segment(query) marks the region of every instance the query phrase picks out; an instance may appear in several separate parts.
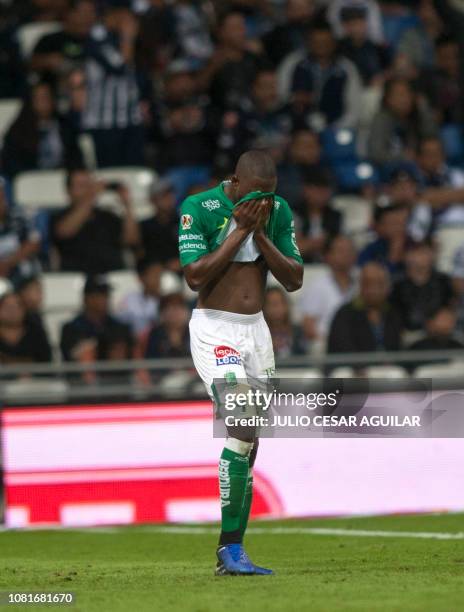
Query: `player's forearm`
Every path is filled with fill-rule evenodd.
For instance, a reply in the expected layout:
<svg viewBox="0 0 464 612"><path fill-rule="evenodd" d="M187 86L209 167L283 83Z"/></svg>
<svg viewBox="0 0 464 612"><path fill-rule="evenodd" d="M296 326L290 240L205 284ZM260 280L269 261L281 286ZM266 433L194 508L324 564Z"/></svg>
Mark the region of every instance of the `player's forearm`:
<svg viewBox="0 0 464 612"><path fill-rule="evenodd" d="M199 291L223 271L238 251L241 245L250 232L248 230L237 227L230 234L216 251L202 257L198 260L185 267L184 271L186 280L190 288L195 291Z"/></svg>
<svg viewBox="0 0 464 612"><path fill-rule="evenodd" d="M254 238L257 245L264 258L269 269L275 277L285 288L289 292L295 291L301 288L303 280L303 266L298 262L292 258L284 256L267 237L263 232L256 232Z"/></svg>

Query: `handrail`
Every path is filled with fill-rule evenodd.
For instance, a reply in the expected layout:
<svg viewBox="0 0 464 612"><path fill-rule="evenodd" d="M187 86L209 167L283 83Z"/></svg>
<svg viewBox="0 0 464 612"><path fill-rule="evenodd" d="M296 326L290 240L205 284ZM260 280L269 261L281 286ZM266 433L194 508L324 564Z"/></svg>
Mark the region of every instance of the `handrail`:
<svg viewBox="0 0 464 612"><path fill-rule="evenodd" d="M451 349L447 350L419 351L395 351L329 354L305 355L288 357L277 360L277 368L294 367L317 367L336 366L383 365L414 364L449 361L464 361L464 349ZM83 364L71 362L56 362L48 364L39 363L7 365L0 367L0 380L20 375L61 375L88 372L116 372L120 371L131 372L139 370L159 371L188 370L194 368L192 360L188 358L181 358L139 359L135 360L87 363Z"/></svg>

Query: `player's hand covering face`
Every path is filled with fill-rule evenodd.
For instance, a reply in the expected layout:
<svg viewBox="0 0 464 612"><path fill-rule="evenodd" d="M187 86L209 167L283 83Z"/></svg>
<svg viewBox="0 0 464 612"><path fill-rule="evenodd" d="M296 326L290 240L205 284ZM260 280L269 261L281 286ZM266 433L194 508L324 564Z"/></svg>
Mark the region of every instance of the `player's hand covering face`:
<svg viewBox="0 0 464 612"><path fill-rule="evenodd" d="M235 206L233 214L238 226L252 230L262 230L266 223L273 207L274 197L274 193L263 193L257 192L254 198L255 193L253 192L241 199Z"/></svg>

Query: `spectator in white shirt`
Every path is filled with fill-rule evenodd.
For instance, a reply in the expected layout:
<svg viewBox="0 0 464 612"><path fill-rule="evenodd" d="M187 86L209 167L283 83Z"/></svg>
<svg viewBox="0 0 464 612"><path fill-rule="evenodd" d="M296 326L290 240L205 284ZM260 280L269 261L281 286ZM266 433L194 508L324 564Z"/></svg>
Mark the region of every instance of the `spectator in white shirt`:
<svg viewBox="0 0 464 612"><path fill-rule="evenodd" d="M163 267L159 262L155 262L145 259L141 259L137 265L137 271L141 285L139 290L127 294L122 300L118 308L118 318L129 325L130 325L135 336L140 339L151 327L158 320L159 310L160 284Z"/></svg>
<svg viewBox="0 0 464 612"><path fill-rule="evenodd" d="M356 290L356 279L355 270L356 252L350 239L341 235L327 239L325 253L325 261L328 266L327 270L323 272L314 279L303 293L300 307L303 318L303 327L306 337L310 339L324 341L328 334L333 316L342 305L348 302L354 297Z"/></svg>

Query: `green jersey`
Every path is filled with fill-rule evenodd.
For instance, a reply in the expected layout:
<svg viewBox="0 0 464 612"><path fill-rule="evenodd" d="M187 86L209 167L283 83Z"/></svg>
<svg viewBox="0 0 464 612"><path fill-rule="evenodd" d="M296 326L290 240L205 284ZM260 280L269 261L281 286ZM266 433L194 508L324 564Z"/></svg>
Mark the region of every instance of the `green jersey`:
<svg viewBox="0 0 464 612"><path fill-rule="evenodd" d="M232 216L234 205L225 193L221 182L216 188L187 197L182 204L179 227L179 250L181 265L185 266L216 250L235 226L235 220ZM279 196L275 196L273 208L266 224L265 231L268 237L282 254L302 263L302 259L296 243L293 218L291 210L287 202ZM253 234L249 235L242 246L234 261L252 261L258 257L259 253L253 240Z"/></svg>

